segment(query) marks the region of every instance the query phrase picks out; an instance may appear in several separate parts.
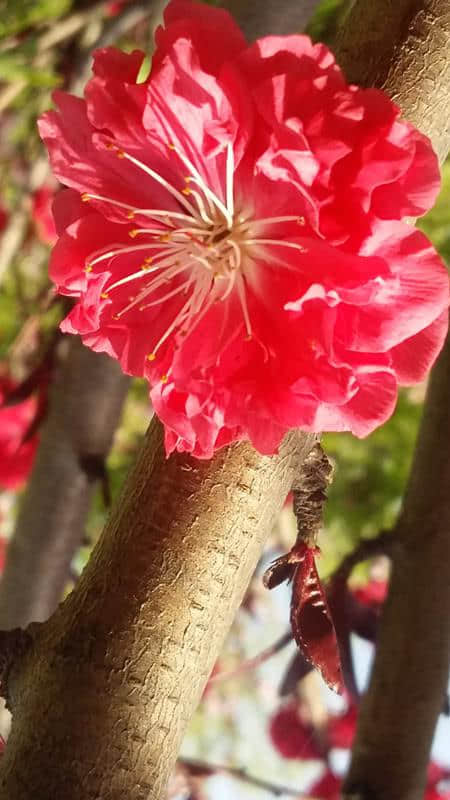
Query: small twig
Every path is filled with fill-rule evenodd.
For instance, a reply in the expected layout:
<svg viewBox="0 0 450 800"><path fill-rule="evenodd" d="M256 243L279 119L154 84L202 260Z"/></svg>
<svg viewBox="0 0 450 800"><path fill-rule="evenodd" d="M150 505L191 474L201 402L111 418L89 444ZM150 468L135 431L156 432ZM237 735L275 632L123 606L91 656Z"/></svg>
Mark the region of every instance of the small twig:
<svg viewBox="0 0 450 800"><path fill-rule="evenodd" d="M231 670L218 673L212 676L208 681L208 686L237 677L239 677L243 674L260 666L281 650L292 641L292 631L288 631L271 645L263 650L257 655L242 662L235 668Z"/></svg>
<svg viewBox="0 0 450 800"><path fill-rule="evenodd" d="M380 555L390 555L396 540L396 531L393 529L388 531L383 530L374 538L361 540L356 548L344 557L340 564L332 574L327 582L329 585L338 581L347 580L354 567L360 563L370 558Z"/></svg>
<svg viewBox="0 0 450 800"><path fill-rule="evenodd" d="M196 759L186 758L180 758L177 763L185 768L192 775L196 777L208 777L220 773L224 773L238 780L271 793L275 796L287 795L288 796L306 800L310 795L292 787L288 787L270 782L251 775L242 767L235 767L224 764L213 764Z"/></svg>

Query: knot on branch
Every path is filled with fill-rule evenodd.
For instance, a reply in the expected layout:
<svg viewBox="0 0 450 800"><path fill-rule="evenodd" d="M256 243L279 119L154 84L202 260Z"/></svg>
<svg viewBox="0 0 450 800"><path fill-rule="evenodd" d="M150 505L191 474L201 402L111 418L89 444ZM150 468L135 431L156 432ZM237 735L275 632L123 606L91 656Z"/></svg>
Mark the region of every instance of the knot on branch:
<svg viewBox="0 0 450 800"><path fill-rule="evenodd" d="M11 696L9 684L9 679L12 668L18 664L22 659L25 653L33 643L33 637L29 631L18 628L5 631L0 631L0 696L4 698L6 702L6 707L11 711Z"/></svg>
<svg viewBox="0 0 450 800"><path fill-rule="evenodd" d="M332 481L334 470L333 466L318 442L312 449L303 463L300 475L293 488L293 507L297 523L298 540L302 540L309 546L314 546L322 524L324 504L327 496L327 490Z"/></svg>

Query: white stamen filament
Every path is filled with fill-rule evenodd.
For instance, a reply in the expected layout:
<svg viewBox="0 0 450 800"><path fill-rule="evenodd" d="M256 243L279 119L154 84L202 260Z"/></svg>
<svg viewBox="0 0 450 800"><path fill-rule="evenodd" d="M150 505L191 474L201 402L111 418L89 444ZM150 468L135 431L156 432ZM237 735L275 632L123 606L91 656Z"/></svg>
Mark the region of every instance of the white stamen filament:
<svg viewBox="0 0 450 800"><path fill-rule="evenodd" d="M185 153L173 145L168 146L188 171L185 190L179 190L163 177L138 159L115 146L111 145L119 157L129 161L163 187L179 203L180 211L150 208L138 208L99 194L85 193L82 200L98 200L124 210L130 220L139 215L149 217L156 225L152 227L138 227L127 230L131 237L148 236L149 241L134 245L114 244L107 252L95 251L87 261L86 271L91 272L93 267L118 257L145 251L147 255L139 269L105 286L102 297L113 299L109 294L132 282L144 280L137 294L128 298L128 304L112 315L117 321L134 308L140 311L166 303L184 293L190 295L178 310L179 302L175 302L173 319L148 356L149 361L153 361L158 351L172 334L184 335L194 330L216 302L224 302L235 291L241 309L243 323L247 336L254 338L247 297L247 282L255 280L258 268L273 264L278 268L298 270L297 266L288 264L276 254L276 249L283 246L305 253L306 249L296 242L258 237L272 226L285 223L306 224L303 216L291 215L253 219L247 210L235 209L234 180L235 165L233 145L227 143L222 190L225 202L211 189L206 180ZM119 292L116 298L123 299L123 294ZM167 383L167 374L160 379ZM268 349L260 342L266 354Z"/></svg>
<svg viewBox="0 0 450 800"><path fill-rule="evenodd" d="M246 245L265 245L265 244L288 247L296 249L305 254L307 251L303 246L296 243L273 239L248 239L244 241Z"/></svg>
<svg viewBox="0 0 450 800"><path fill-rule="evenodd" d="M233 221L234 211L234 189L233 185L234 171L234 158L233 147L231 143L227 143L226 177L226 203L228 212L231 219Z"/></svg>
<svg viewBox="0 0 450 800"><path fill-rule="evenodd" d="M188 177L188 183L193 181L201 188L205 195L217 208L224 216L227 221L229 227L231 227L233 223L233 214L229 212L230 211L210 188L204 179L196 168L183 152L173 145L169 148L175 152L183 163L192 174Z"/></svg>
<svg viewBox="0 0 450 800"><path fill-rule="evenodd" d="M149 167L134 157L123 151L119 151L121 156L145 172L162 186L184 207L195 217L196 216L196 212L194 208L186 199L180 191L179 191L161 176Z"/></svg>

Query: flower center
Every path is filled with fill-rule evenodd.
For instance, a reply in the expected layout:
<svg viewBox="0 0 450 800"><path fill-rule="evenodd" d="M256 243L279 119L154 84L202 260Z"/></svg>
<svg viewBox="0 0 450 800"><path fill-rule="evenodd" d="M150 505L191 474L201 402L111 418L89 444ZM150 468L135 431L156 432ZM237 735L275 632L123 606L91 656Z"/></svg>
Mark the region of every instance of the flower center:
<svg viewBox="0 0 450 800"><path fill-rule="evenodd" d="M113 299L115 290L131 282L138 282L139 289L126 306L114 314L113 319L120 320L132 310L144 311L150 307L162 304L178 296L186 296L186 301L176 305L173 319L147 358L153 361L162 345L173 334L185 335L193 330L215 302L224 301L235 291L239 301L247 337L252 337L253 333L247 302L247 268L258 256L270 262L269 248L290 247L304 253L305 249L301 244L274 238L261 238L266 228L293 221L305 225L304 217L285 216L256 219L240 210L235 210L234 181L235 166L232 144L227 144L224 183L225 201L214 192L193 164L179 148L169 144L169 149L188 173L181 191L144 163L111 143L108 147L165 189L170 196L177 201L177 210L137 208L101 195L86 193L82 195L82 201L99 200L120 208L127 212L128 220L147 218L149 223L129 230L129 237L137 242L132 245L124 244L109 250L92 253L84 267L89 274L101 262L108 262L108 269L116 257L142 252L144 257L139 269L106 286L101 298ZM276 258L277 264L283 266L282 260Z"/></svg>

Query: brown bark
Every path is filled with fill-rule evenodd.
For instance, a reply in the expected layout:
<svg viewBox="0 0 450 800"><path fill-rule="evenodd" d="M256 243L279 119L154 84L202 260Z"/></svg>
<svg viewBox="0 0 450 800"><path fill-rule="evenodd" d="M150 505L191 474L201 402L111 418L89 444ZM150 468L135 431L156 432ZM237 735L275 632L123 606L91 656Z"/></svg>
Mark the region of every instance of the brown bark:
<svg viewBox="0 0 450 800"><path fill-rule="evenodd" d="M123 496L76 589L46 625L31 631L36 641L9 674L8 692L13 712L12 732L1 764L0 798L20 800L94 800L162 800L186 724L195 707L261 553L261 549L302 461L314 442L312 435L293 433L286 438L278 457L259 456L249 445L237 445L221 450L210 463L185 456L164 457L160 423L153 421L140 458L124 490Z"/></svg>
<svg viewBox="0 0 450 800"><path fill-rule="evenodd" d="M431 380L409 485L398 524L399 538L394 554L389 596L382 619L370 687L362 706L352 760L343 795L347 800L422 800L426 778L426 768L437 719L443 704L447 684L450 656L450 630L447 623L450 609L450 345L448 340ZM380 2L375 3L357 2L338 43L337 54L350 79L385 88L402 109L404 115L430 137L442 160L450 147L448 111L450 100L450 1L443 0ZM356 43L350 36L350 29L362 31Z"/></svg>
<svg viewBox="0 0 450 800"><path fill-rule="evenodd" d="M400 107L404 116L415 124L432 139L434 147L442 160L450 149L450 122L448 112L450 77L450 0L377 0L373 2L357 0L341 31L334 48L339 63L350 80L362 85L383 88Z"/></svg>
<svg viewBox="0 0 450 800"><path fill-rule="evenodd" d="M433 373L408 488L398 523L398 538L393 554L393 570L388 597L378 632L376 656L370 686L362 706L349 774L346 781L344 798L363 800L423 800L429 754L437 719L443 706L448 679L450 656L450 489L450 339Z"/></svg>
<svg viewBox="0 0 450 800"><path fill-rule="evenodd" d="M106 356L96 354L86 349L76 337L65 342L67 352L57 373L50 397L49 415L43 429L37 458L8 551L6 564L0 585L0 628L7 629L45 619L54 611L68 582L71 561L83 538L84 528L94 489L101 475L119 420L128 384L117 363Z"/></svg>
<svg viewBox="0 0 450 800"><path fill-rule="evenodd" d="M230 11L238 22L249 41L267 35L279 35L300 32L305 28L319 3L319 0L225 0L222 5Z"/></svg>

